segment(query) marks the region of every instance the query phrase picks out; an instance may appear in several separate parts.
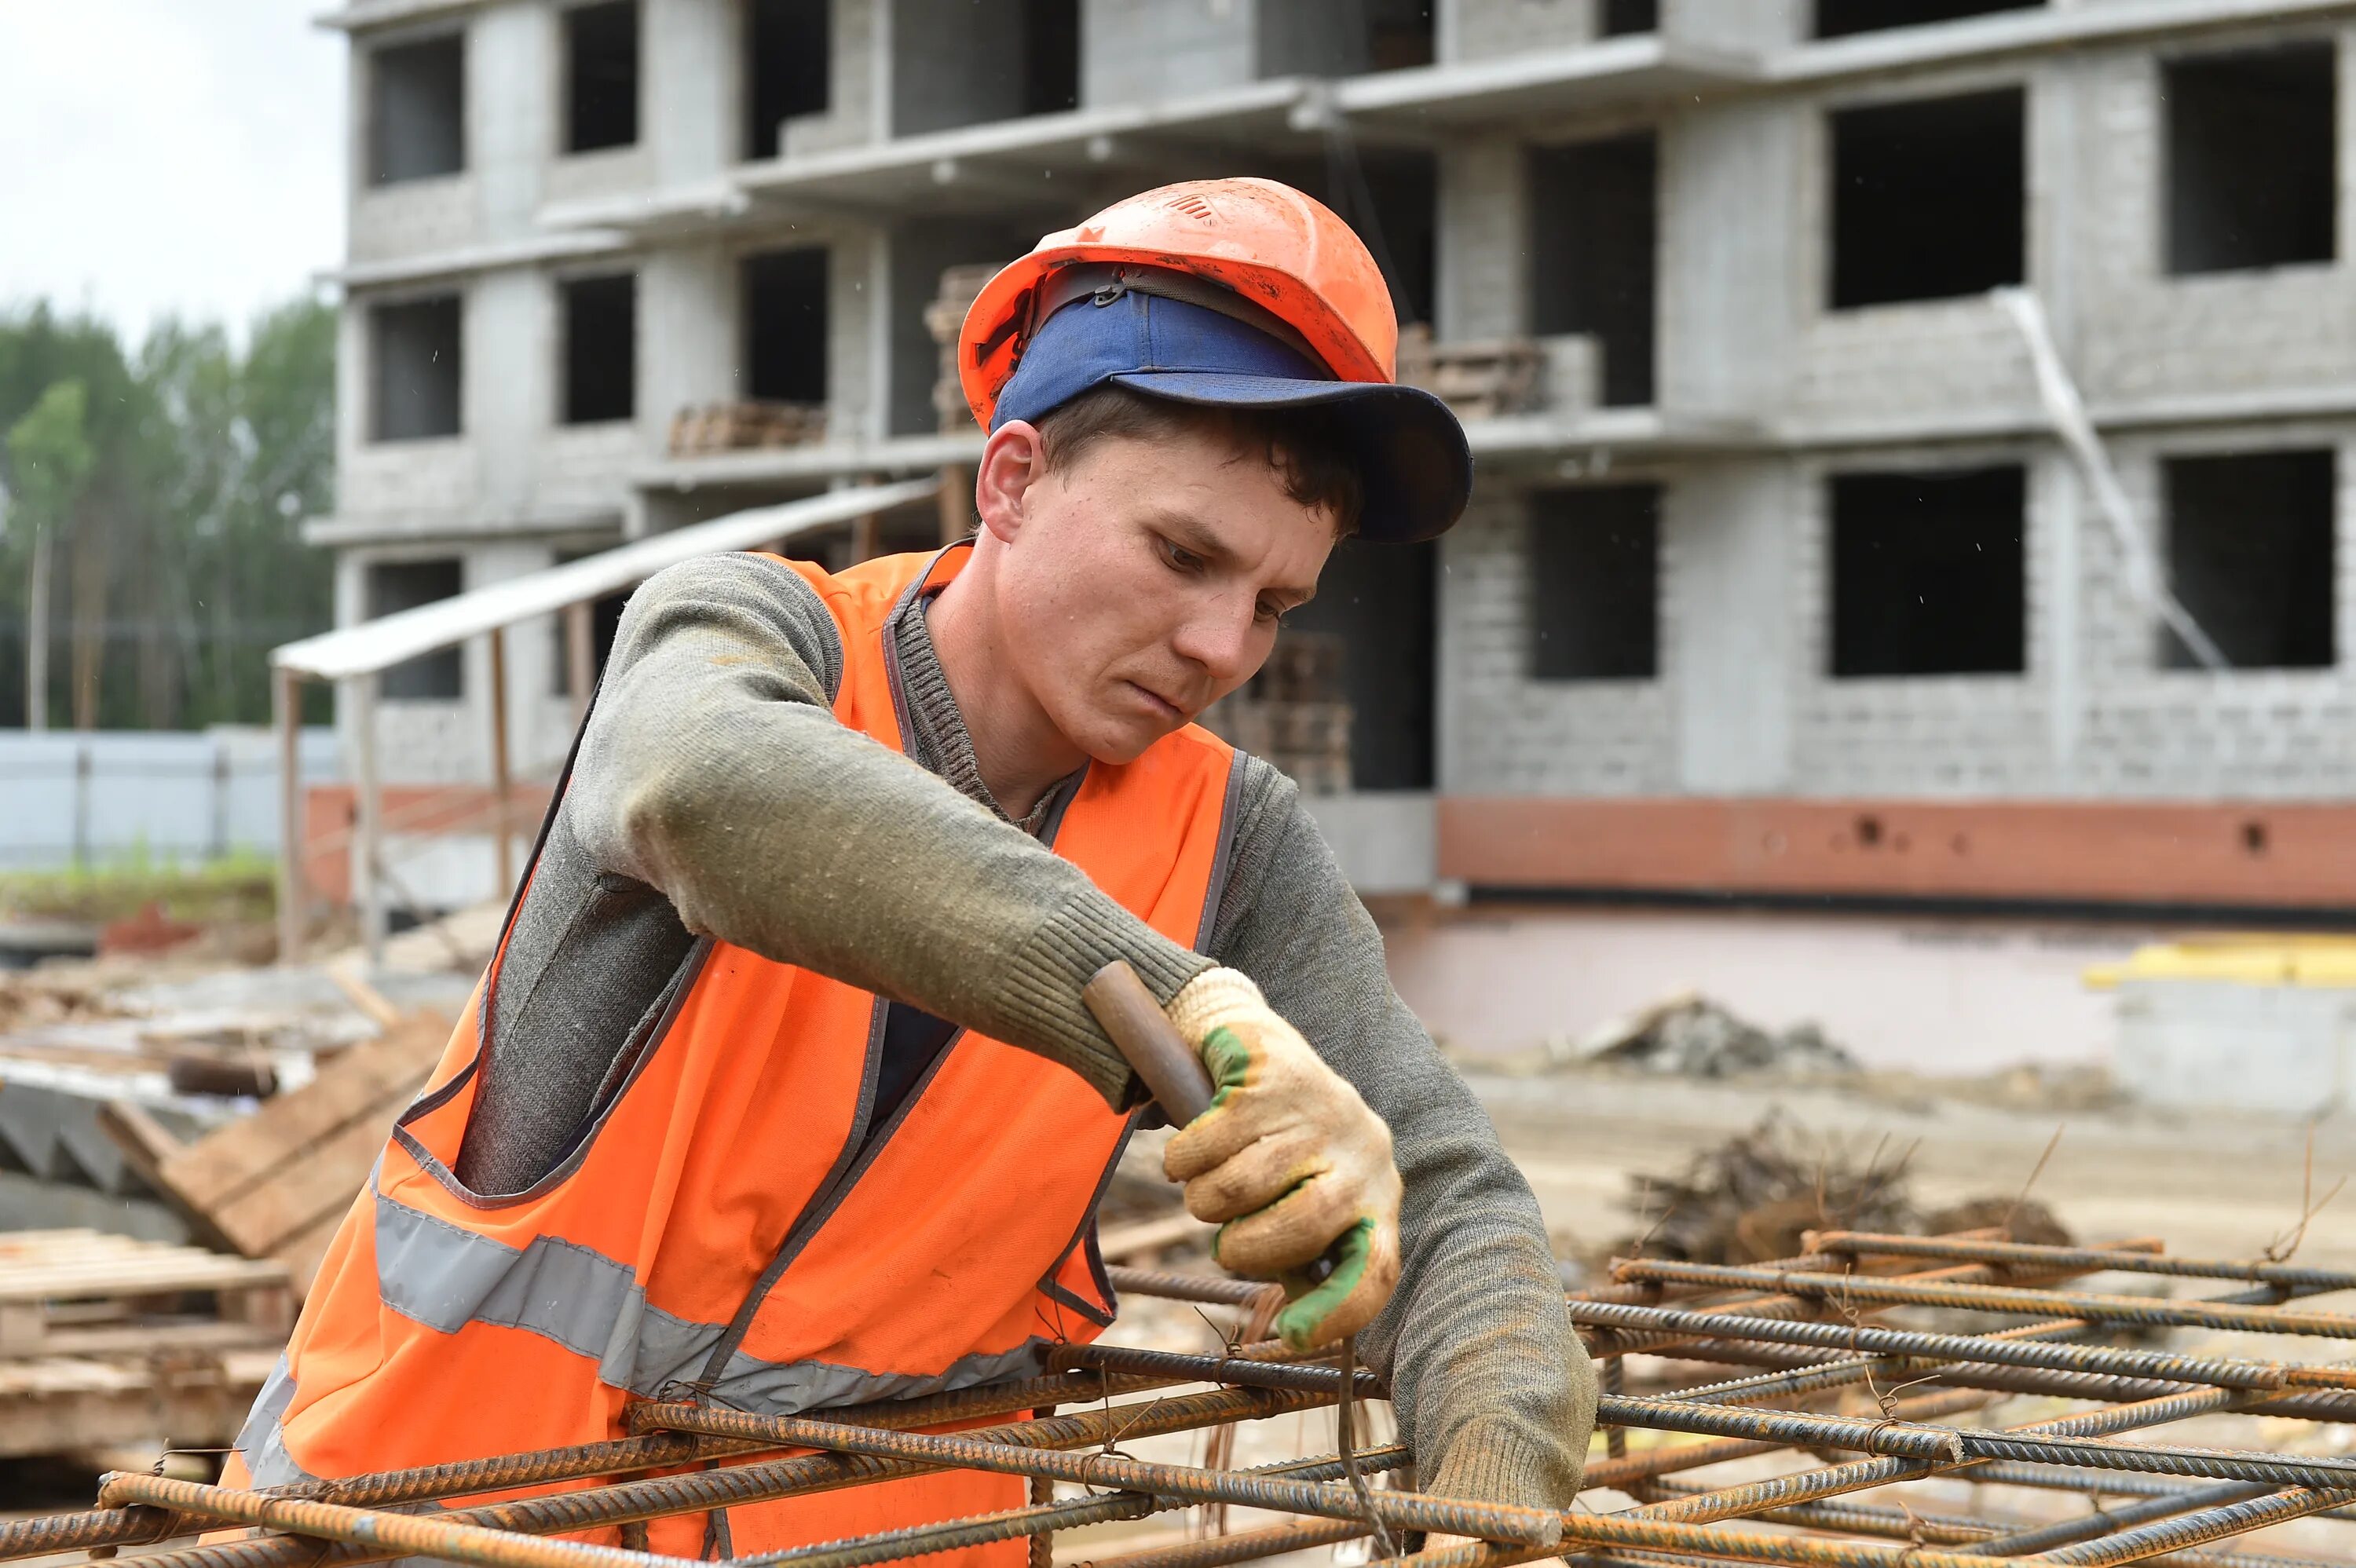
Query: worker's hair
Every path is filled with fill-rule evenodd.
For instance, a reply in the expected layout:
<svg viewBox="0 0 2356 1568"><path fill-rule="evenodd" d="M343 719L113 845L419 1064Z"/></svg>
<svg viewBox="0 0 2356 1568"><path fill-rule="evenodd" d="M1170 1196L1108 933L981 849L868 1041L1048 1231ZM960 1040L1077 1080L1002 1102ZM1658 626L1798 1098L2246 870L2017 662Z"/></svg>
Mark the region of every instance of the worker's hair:
<svg viewBox="0 0 2356 1568"><path fill-rule="evenodd" d="M1337 540L1356 533L1364 504L1364 483L1342 423L1324 410L1203 406L1156 399L1108 381L1082 393L1039 418L1044 471L1053 473L1069 466L1095 443L1112 436L1148 441L1182 434L1200 434L1227 446L1238 461L1259 457L1276 472L1287 496L1295 502L1325 511L1333 519Z"/></svg>

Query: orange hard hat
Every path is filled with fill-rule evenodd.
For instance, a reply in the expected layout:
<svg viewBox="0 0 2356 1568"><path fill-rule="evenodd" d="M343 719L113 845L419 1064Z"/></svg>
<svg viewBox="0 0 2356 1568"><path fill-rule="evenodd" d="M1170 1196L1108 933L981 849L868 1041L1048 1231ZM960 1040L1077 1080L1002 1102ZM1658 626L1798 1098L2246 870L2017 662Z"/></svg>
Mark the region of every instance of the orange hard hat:
<svg viewBox="0 0 2356 1568"><path fill-rule="evenodd" d="M1355 426L1371 504L1362 528L1368 538L1430 539L1461 515L1471 484L1471 457L1452 412L1436 397L1394 382L1398 326L1387 283L1365 245L1336 214L1307 195L1271 179L1232 178L1174 183L1121 200L1073 229L1053 232L986 283L965 315L957 352L961 391L985 432L1012 418L1030 419L1100 380L1179 401L1333 408ZM1077 335L1057 313L1086 299L1100 307L1127 304Z"/></svg>
<svg viewBox="0 0 2356 1568"><path fill-rule="evenodd" d="M1040 284L1062 270L1079 264L1127 264L1187 274L1208 281L1260 307L1297 333L1330 373L1341 380L1389 383L1394 378L1398 329L1388 287L1366 247L1337 214L1305 194L1270 179L1245 177L1181 182L1118 201L1075 229L1049 233L1025 256L993 276L970 306L960 335L958 366L962 390L979 422L988 430L998 392L1012 375L1028 334L1049 312L1037 309Z"/></svg>

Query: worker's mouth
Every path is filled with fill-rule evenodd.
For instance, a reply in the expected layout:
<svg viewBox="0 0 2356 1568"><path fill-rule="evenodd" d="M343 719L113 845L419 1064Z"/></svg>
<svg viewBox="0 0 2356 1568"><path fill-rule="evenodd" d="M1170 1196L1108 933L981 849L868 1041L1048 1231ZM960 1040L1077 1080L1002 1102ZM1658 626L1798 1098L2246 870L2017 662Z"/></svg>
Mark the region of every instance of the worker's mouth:
<svg viewBox="0 0 2356 1568"><path fill-rule="evenodd" d="M1152 690L1133 681L1124 682L1140 696L1145 705L1161 720L1173 726L1186 722L1186 715L1180 708Z"/></svg>

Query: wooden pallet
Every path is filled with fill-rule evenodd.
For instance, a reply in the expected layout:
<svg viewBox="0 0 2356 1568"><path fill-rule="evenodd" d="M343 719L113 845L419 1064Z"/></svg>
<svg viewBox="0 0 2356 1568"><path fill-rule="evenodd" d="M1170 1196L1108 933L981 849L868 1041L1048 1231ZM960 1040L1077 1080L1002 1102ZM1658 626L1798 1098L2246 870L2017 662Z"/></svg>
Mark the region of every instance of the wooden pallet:
<svg viewBox="0 0 2356 1568"><path fill-rule="evenodd" d="M177 1353L127 1360L47 1357L0 1364L0 1457L74 1452L121 1445L153 1449L159 1442L190 1447L220 1447L234 1440L279 1353L275 1345L203 1355Z"/></svg>
<svg viewBox="0 0 2356 1568"><path fill-rule="evenodd" d="M284 1264L85 1230L0 1232L0 1359L120 1352L150 1353L170 1347L200 1350L230 1345L275 1345L292 1325L292 1305L288 1272ZM209 1296L211 1301L191 1315L187 1297Z"/></svg>
<svg viewBox="0 0 2356 1568"><path fill-rule="evenodd" d="M670 454L677 456L824 443L827 432L827 410L823 405L765 401L745 401L685 407L675 415L669 433Z"/></svg>
<svg viewBox="0 0 2356 1568"><path fill-rule="evenodd" d="M1545 354L1533 340L1519 338L1436 344L1430 339L1428 327L1412 326L1402 333L1398 350L1398 379L1400 383L1419 386L1440 398L1463 419L1483 420L1534 411L1542 403Z"/></svg>
<svg viewBox="0 0 2356 1568"><path fill-rule="evenodd" d="M184 1146L133 1104L115 1102L101 1109L100 1122L141 1176L204 1237L250 1259L273 1259L284 1267L298 1296L306 1292L330 1242L386 1142L391 1122L413 1097L448 1041L451 1023L437 1014L423 1013L380 1019L385 1034L337 1054L305 1087L266 1101L254 1115Z"/></svg>

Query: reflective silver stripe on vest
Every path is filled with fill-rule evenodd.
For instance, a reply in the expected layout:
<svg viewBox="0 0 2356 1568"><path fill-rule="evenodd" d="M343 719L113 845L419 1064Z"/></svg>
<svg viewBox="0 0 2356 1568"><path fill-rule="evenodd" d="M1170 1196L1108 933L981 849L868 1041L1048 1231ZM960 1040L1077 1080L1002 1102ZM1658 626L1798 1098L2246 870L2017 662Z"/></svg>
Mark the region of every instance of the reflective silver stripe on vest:
<svg viewBox="0 0 2356 1568"><path fill-rule="evenodd" d="M282 1424L296 1392L287 1356L282 1353L262 1389L247 1420L234 1442L234 1449L243 1457L252 1486L258 1488L287 1485L314 1478L286 1454Z"/></svg>
<svg viewBox="0 0 2356 1568"><path fill-rule="evenodd" d="M375 1223L380 1296L384 1306L437 1332L455 1333L470 1323L486 1323L533 1332L595 1362L599 1381L646 1397L697 1377L728 1326L688 1320L649 1305L630 1267L579 1244L540 1236L519 1250L377 1194ZM1038 1371L1046 1339L1034 1338L1011 1350L967 1355L938 1374L883 1373L817 1361L771 1362L736 1351L711 1392L734 1409L781 1415L833 1405L922 1395L1029 1375Z"/></svg>

